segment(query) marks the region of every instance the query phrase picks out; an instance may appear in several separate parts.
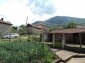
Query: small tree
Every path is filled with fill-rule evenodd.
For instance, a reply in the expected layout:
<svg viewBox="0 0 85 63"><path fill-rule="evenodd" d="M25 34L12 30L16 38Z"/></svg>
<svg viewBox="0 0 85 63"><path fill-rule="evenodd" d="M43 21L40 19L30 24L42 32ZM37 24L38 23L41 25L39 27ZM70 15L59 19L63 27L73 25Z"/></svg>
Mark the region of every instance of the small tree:
<svg viewBox="0 0 85 63"><path fill-rule="evenodd" d="M25 25L21 25L20 27L21 29L20 33L21 31L21 35L25 35L26 31L26 26Z"/></svg>
<svg viewBox="0 0 85 63"><path fill-rule="evenodd" d="M16 26L12 26L10 31L12 32L10 33L16 33L17 31L17 27Z"/></svg>
<svg viewBox="0 0 85 63"><path fill-rule="evenodd" d="M71 22L73 23L69 23L66 25L64 25L64 29L75 28L76 28L76 25L78 24Z"/></svg>

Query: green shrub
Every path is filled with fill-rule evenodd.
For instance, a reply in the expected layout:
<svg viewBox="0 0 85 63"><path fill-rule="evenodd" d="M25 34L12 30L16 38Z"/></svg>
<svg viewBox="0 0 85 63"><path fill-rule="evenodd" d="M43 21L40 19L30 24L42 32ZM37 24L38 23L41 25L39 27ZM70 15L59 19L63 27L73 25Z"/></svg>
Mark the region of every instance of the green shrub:
<svg viewBox="0 0 85 63"><path fill-rule="evenodd" d="M40 62L45 63L52 63L53 60L57 58L59 58L49 49L51 48L47 47L48 46L41 43L31 42L13 42L7 43L9 42L5 43L0 43L0 62L3 63L42 63Z"/></svg>

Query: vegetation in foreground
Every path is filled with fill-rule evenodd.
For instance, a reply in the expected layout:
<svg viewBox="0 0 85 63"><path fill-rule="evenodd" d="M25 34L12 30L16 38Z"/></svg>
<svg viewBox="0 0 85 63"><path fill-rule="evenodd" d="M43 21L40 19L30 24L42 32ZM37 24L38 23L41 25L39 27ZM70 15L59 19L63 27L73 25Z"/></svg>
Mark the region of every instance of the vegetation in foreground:
<svg viewBox="0 0 85 63"><path fill-rule="evenodd" d="M43 45L42 43L32 42L12 42L8 43L10 42L6 42L4 43L0 43L0 63L53 63L51 62L59 57L57 56L51 51L49 47L46 46L48 45Z"/></svg>

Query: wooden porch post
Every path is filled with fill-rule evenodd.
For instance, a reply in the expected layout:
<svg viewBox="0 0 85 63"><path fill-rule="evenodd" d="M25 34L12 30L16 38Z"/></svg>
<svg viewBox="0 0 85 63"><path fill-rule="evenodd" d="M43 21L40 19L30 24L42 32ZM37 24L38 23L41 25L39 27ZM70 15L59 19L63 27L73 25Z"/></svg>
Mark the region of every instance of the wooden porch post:
<svg viewBox="0 0 85 63"><path fill-rule="evenodd" d="M79 34L79 36L80 48L82 47L81 40L81 34Z"/></svg>
<svg viewBox="0 0 85 63"><path fill-rule="evenodd" d="M62 49L64 49L65 43L65 34L63 32L62 37Z"/></svg>
<svg viewBox="0 0 85 63"><path fill-rule="evenodd" d="M55 34L53 32L53 47L55 44Z"/></svg>

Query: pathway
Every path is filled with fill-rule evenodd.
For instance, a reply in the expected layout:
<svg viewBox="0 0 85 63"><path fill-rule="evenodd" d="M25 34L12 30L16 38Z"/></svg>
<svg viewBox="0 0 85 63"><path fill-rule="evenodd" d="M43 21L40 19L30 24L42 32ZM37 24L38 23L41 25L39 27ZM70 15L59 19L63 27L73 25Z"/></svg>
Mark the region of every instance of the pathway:
<svg viewBox="0 0 85 63"><path fill-rule="evenodd" d="M52 49L52 52L53 50L56 54L57 55L64 61L73 56L79 54L77 53L71 52L69 51L56 49Z"/></svg>
<svg viewBox="0 0 85 63"><path fill-rule="evenodd" d="M58 55L63 61L67 63L85 63L85 54L74 53L74 52L66 51L66 50L60 50L60 49L51 49L52 51L55 52L57 56ZM70 59L70 60L69 59ZM69 60L69 61L68 60Z"/></svg>

